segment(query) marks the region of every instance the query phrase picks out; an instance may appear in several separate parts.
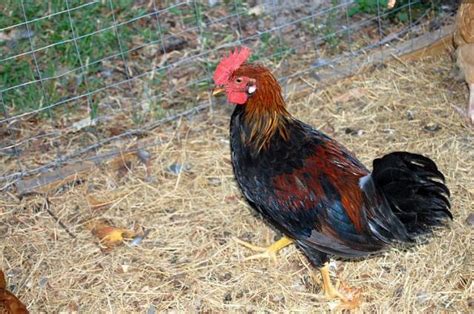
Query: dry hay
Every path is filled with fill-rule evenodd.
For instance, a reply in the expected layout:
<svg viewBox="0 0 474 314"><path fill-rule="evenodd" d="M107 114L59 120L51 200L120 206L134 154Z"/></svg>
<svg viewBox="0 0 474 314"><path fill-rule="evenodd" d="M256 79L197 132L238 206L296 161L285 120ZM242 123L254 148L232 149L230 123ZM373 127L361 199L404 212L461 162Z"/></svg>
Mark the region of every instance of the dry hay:
<svg viewBox="0 0 474 314"><path fill-rule="evenodd" d="M147 176L143 165L135 161L128 163L125 171L102 169L88 175L84 182L58 190L49 197L49 210L56 218L49 215L43 196L30 196L19 200L9 193L0 199L0 266L8 276L8 285L33 312L111 312L115 313L176 311L316 311L333 309L338 303L325 301L318 283L312 281L306 259L292 246L280 252L277 264L267 261L242 261L251 252L232 241L234 236L260 245L269 244L277 235L249 211L235 184L229 162L228 123L231 107L223 106L213 112L182 120L155 132L154 137L165 139L163 145L150 147L152 176ZM288 99L291 113L341 141L367 165L376 157L393 150L406 150L426 154L434 159L446 176L452 195L454 220L450 227L439 232L429 244L404 251L395 249L383 255L358 262L337 262L336 277L353 287L361 289L363 301L360 310L384 312L470 312L473 304L472 230L464 221L473 208L474 190L474 156L473 131L452 107L466 104L466 88L450 76L451 61L445 57L407 64L396 63L339 83L299 100ZM103 252L87 226L91 219L100 219L139 232L151 231L138 246L125 245ZM175 175L168 168L174 163L187 165L186 170ZM106 205L99 207L91 198Z"/></svg>

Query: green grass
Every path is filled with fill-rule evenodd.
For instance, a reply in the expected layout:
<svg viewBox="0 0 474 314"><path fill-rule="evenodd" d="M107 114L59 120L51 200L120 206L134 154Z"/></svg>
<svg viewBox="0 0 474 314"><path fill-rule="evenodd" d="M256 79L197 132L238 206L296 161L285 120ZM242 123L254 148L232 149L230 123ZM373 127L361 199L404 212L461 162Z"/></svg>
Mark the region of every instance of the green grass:
<svg viewBox="0 0 474 314"><path fill-rule="evenodd" d="M412 22L417 19L427 10L431 8L434 12L438 11L443 3L443 0L416 1L417 0L397 0L395 7L391 9L387 9L388 0L356 0L354 5L348 12L349 16L353 16L360 13L377 14L383 14L383 19L389 19L395 22L405 23L410 22L410 14Z"/></svg>
<svg viewBox="0 0 474 314"><path fill-rule="evenodd" d="M379 10L383 12L387 6L388 0L356 0L355 2L355 6L352 7L349 11L349 16L351 16L358 13L362 13L377 14Z"/></svg>
<svg viewBox="0 0 474 314"><path fill-rule="evenodd" d="M20 0L5 0L0 6L0 31L11 36L10 40L0 42L0 61L0 80L0 89L5 89L41 78L60 76L60 78L43 81L43 86L38 82L4 92L2 96L8 110L15 114L39 108L74 95L80 95L104 86L99 74L104 68L102 63L97 61L120 52L119 42L113 27L113 11L118 24L147 13L143 7L137 8L133 6L134 0L112 0L112 8L109 0L102 1L76 9L87 2L76 0L69 0L69 13L54 14L68 9L66 0L40 1L24 0L25 14ZM118 26L117 31L124 51L133 48L132 37L139 36L144 43L157 40L158 33L152 26L149 17ZM8 58L31 50L31 44L37 51L35 55L40 73L37 72L32 53L9 59ZM25 22L24 13L29 21L39 19L28 24L32 36L22 35L27 33L26 24L13 28L8 27ZM97 103L92 103L91 115L98 115ZM54 15L45 19L41 17ZM121 55L114 59L122 59ZM124 58L129 58L126 53ZM71 73L61 76L67 72Z"/></svg>

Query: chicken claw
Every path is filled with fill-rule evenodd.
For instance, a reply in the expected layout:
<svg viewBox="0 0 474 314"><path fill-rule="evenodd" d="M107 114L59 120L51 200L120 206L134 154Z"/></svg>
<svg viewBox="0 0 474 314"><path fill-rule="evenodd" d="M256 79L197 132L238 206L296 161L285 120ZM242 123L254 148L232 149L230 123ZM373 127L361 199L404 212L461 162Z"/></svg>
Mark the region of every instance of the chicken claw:
<svg viewBox="0 0 474 314"><path fill-rule="evenodd" d="M271 245L267 247L262 247L256 246L241 240L237 238L234 238L234 241L240 244L253 251L261 252L263 253L256 254L245 258L244 261L265 258L271 259L275 262L277 261L277 257L276 253L293 242L293 240L285 236L282 237L282 238L275 242Z"/></svg>
<svg viewBox="0 0 474 314"><path fill-rule="evenodd" d="M340 309L353 309L357 308L360 304L359 293L351 293L351 296L349 297L337 290L332 283L329 274L329 265L327 262L321 269L320 267L320 271L322 278L322 288L324 292L326 298L331 299L337 299L341 300L341 304L337 307ZM353 290L348 288L344 288L344 290Z"/></svg>

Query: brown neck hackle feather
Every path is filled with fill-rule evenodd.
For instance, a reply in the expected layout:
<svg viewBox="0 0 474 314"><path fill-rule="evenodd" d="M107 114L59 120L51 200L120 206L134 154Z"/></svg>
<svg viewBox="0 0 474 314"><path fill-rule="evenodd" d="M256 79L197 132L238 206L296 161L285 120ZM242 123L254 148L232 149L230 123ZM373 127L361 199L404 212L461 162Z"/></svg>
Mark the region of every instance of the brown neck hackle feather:
<svg viewBox="0 0 474 314"><path fill-rule="evenodd" d="M289 113L286 109L280 86L275 78L268 69L260 65L255 65L245 64L235 71L234 76L245 76L256 79L256 84L257 88L255 93L249 97L245 105L244 122L250 127L250 132L246 137L246 143L254 145L258 152L267 147L271 138L278 132L285 141L289 139L287 125L292 119Z"/></svg>

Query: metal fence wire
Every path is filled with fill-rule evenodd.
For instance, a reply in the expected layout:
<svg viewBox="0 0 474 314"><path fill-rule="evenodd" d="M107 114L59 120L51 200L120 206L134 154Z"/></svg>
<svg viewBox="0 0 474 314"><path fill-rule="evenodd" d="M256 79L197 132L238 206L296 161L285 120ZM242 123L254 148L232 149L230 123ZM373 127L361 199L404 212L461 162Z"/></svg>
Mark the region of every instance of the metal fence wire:
<svg viewBox="0 0 474 314"><path fill-rule="evenodd" d="M102 145L118 139L131 138L166 122L213 106L210 91L212 87L212 73L220 58L234 46L245 45L253 50L252 58L270 66L286 89L301 80L314 87L333 74L347 75L358 70L369 57L381 61L389 55L385 49L401 43L412 46L420 36L427 33L440 37L442 27L452 22L457 1L398 0L393 8L384 0L263 0L246 1L238 0L216 1L100 0L95 1L65 0L40 1L36 0L3 0L0 7L0 188L5 188L21 177L45 172L64 163L93 157Z"/></svg>

